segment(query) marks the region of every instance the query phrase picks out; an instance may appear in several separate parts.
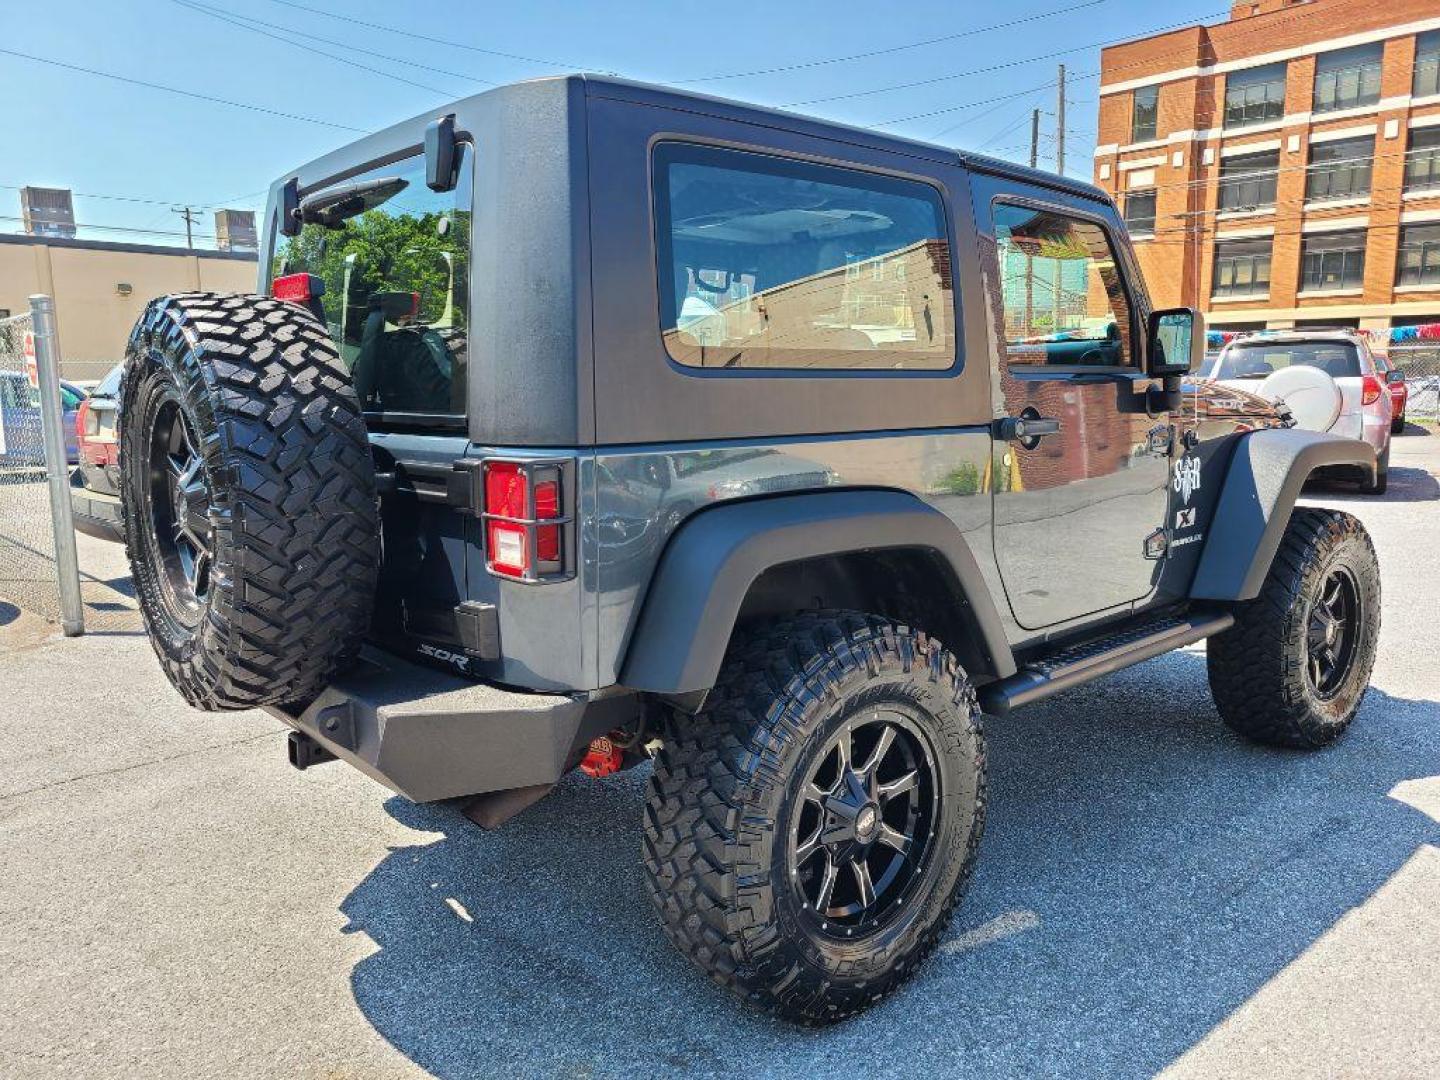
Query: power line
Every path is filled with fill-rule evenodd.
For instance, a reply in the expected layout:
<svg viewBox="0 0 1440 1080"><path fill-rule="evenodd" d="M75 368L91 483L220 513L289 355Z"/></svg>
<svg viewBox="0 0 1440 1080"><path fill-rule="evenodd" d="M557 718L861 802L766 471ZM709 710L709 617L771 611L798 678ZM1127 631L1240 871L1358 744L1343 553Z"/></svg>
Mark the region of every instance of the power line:
<svg viewBox="0 0 1440 1080"><path fill-rule="evenodd" d="M320 125L361 134L368 134L368 130L314 117L287 112L253 104L226 99L188 90L124 76L62 61L0 47L0 55L6 55L67 70L170 93L215 104L219 104L283 118Z"/></svg>
<svg viewBox="0 0 1440 1080"><path fill-rule="evenodd" d="M672 80L679 85L684 85L782 73L859 60L947 42L1043 20L1096 6L1107 0L1085 0L1083 2L1002 22L927 39L879 49L761 69L715 74L688 79Z"/></svg>
<svg viewBox="0 0 1440 1080"><path fill-rule="evenodd" d="M128 226L105 225L77 222L75 227L79 229L148 235L182 237L187 235L185 231L140 228ZM215 234L207 233L193 233L192 238L213 240L217 238ZM0 221L23 222L23 217L7 215L0 215ZM11 233L10 235L29 235ZM42 240L46 238L38 237L35 239Z"/></svg>
<svg viewBox="0 0 1440 1080"><path fill-rule="evenodd" d="M328 51L295 40L236 20L221 12L184 0L171 0L179 6L228 24L357 69L438 94L447 99L455 96L452 91L412 80Z"/></svg>
<svg viewBox="0 0 1440 1080"><path fill-rule="evenodd" d="M289 0L271 0L271 2L295 9L391 34L478 53L569 70L583 70L588 66L484 48L444 38L433 37L398 27L366 21L353 16L345 15L309 6Z"/></svg>
<svg viewBox="0 0 1440 1080"><path fill-rule="evenodd" d="M171 207L177 200L165 200L126 195L73 191L72 195L76 198L82 198ZM236 208L237 203L248 201L256 196L268 194L268 187L258 191L212 203L190 200L187 205L201 209L217 209ZM26 186L0 183L0 189L20 191Z"/></svg>
<svg viewBox="0 0 1440 1080"><path fill-rule="evenodd" d="M336 47L349 50L390 62L464 80L477 82L493 87L501 84L468 72L458 72L436 67L429 62L424 63L360 47L351 43L334 40L279 24L272 23L251 16L228 12L188 0L175 0L206 14L236 19Z"/></svg>

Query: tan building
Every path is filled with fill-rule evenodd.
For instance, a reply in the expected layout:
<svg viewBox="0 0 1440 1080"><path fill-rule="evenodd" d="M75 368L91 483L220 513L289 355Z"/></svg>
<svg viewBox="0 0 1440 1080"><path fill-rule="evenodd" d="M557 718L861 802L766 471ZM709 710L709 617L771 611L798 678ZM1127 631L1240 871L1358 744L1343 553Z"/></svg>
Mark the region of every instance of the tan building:
<svg viewBox="0 0 1440 1080"><path fill-rule="evenodd" d="M150 299L168 292L190 290L253 291L258 281L255 251L192 251L168 247L40 236L0 234L0 317L27 312L29 295L42 292L55 296L64 376L75 380L98 379L123 357L124 345L134 323Z"/></svg>
<svg viewBox="0 0 1440 1080"><path fill-rule="evenodd" d="M1228 22L1189 28L1103 49L1095 180L1114 195L1126 218L1157 304L1197 306L1212 327L1231 329L1327 324L1377 329L1440 320L1440 4L1435 0L1263 0L1233 4Z"/></svg>

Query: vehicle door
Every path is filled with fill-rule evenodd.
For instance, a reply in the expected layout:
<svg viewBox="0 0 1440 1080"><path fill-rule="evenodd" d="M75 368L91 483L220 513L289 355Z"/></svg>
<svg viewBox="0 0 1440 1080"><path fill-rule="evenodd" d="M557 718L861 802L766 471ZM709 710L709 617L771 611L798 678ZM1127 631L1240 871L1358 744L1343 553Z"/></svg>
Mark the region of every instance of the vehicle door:
<svg viewBox="0 0 1440 1080"><path fill-rule="evenodd" d="M1172 435L1169 414L1147 412L1149 379L1142 371L1142 340L1148 308L1137 271L1116 239L1120 229L1113 210L1095 201L976 173L973 188L991 324L994 425L994 540L998 567L1012 613L1022 628L1037 629L1144 600L1153 592L1164 553Z"/></svg>

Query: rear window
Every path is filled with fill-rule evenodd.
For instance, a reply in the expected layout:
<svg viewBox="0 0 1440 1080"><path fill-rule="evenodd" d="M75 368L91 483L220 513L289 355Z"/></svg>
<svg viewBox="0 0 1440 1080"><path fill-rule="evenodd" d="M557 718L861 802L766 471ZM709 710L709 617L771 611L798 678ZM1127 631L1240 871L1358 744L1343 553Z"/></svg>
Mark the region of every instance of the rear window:
<svg viewBox="0 0 1440 1080"><path fill-rule="evenodd" d="M471 223L472 149L461 146L456 189L438 193L425 186L425 159L420 155L369 171L302 198L304 223L298 237L278 237L271 277L305 272L319 277L324 283L323 316L371 420L422 418L462 426L465 411Z"/></svg>
<svg viewBox="0 0 1440 1080"><path fill-rule="evenodd" d="M955 360L954 301L944 208L938 192L924 183L738 151L666 142L654 151L662 334L669 356L684 366L715 369L944 370Z"/></svg>
<svg viewBox="0 0 1440 1080"><path fill-rule="evenodd" d="M1214 378L1222 379L1262 379L1283 368L1298 365L1309 365L1320 369L1333 377L1361 377L1360 361L1357 347L1353 344L1335 341L1318 342L1258 342L1232 345L1221 353Z"/></svg>

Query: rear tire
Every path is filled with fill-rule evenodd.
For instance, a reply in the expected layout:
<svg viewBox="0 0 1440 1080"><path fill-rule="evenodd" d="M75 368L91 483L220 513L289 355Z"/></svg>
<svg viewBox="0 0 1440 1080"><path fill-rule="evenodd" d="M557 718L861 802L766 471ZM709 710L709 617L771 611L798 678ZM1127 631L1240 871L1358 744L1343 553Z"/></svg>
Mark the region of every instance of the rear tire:
<svg viewBox="0 0 1440 1080"><path fill-rule="evenodd" d="M1368 688L1379 636L1381 591L1378 562L1368 533L1355 517L1336 511L1302 508L1293 513L1259 597L1238 607L1235 626L1209 640L1207 654L1208 678L1220 717L1231 729L1253 741L1274 746L1304 749L1324 747L1339 738L1350 725Z"/></svg>
<svg viewBox="0 0 1440 1080"><path fill-rule="evenodd" d="M192 705L209 710L308 704L356 649L368 625L379 564L378 505L366 429L348 376L323 326L304 309L261 296L195 293L167 296L151 303L129 339L121 391L122 497L127 553L148 636L169 679Z"/></svg>
<svg viewBox="0 0 1440 1080"><path fill-rule="evenodd" d="M715 687L699 715L676 717L648 787L644 844L648 887L670 940L717 983L765 1010L808 1025L836 1022L864 1009L899 986L934 948L968 882L982 832L985 800L985 755L974 690L952 655L924 634L867 614L828 612L787 618L735 636Z"/></svg>

